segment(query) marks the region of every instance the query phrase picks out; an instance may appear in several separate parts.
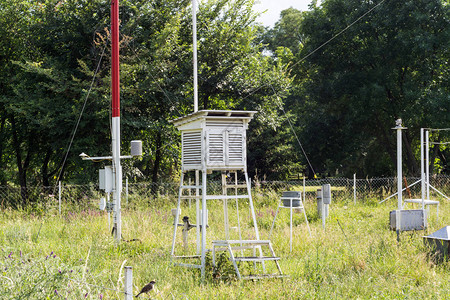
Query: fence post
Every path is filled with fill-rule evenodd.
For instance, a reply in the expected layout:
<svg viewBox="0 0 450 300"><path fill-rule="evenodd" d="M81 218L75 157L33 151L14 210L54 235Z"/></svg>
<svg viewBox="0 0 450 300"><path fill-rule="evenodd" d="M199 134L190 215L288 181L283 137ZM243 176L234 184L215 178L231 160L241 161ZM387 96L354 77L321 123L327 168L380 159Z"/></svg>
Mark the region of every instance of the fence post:
<svg viewBox="0 0 450 300"><path fill-rule="evenodd" d="M303 176L303 201L306 201L306 195L305 180L305 176Z"/></svg>
<svg viewBox="0 0 450 300"><path fill-rule="evenodd" d="M354 173L353 178L353 191L354 203L356 206L356 173Z"/></svg>
<svg viewBox="0 0 450 300"><path fill-rule="evenodd" d="M61 215L61 191L62 193L61 188L61 181L58 182L59 192L59 215Z"/></svg>
<svg viewBox="0 0 450 300"><path fill-rule="evenodd" d="M129 194L128 189L128 178L126 178L126 205L128 205L128 198Z"/></svg>
<svg viewBox="0 0 450 300"><path fill-rule="evenodd" d="M124 283L125 290L124 292L125 296L125 300L132 300L133 298L133 282L132 267L130 266L126 266L124 267L125 271L125 285Z"/></svg>

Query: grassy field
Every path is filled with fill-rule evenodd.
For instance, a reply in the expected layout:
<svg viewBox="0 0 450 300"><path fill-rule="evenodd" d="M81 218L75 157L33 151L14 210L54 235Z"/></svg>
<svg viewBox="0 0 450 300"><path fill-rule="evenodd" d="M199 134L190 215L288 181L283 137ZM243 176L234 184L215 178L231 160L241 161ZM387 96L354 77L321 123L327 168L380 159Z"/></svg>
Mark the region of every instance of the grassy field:
<svg viewBox="0 0 450 300"><path fill-rule="evenodd" d="M56 206L38 206L28 210L15 211L7 209L0 210L0 299L123 299L124 295L116 290L123 290L122 267L126 265L133 267L134 293L151 280L156 280L156 290L140 298L163 299L321 299L370 298L393 299L450 299L450 263L435 264L427 255L427 248L423 246L422 236L433 232L448 224L450 205L445 200L441 200L439 224L436 219L435 208L431 211L430 226L426 232L406 232L401 235L401 243L397 243L395 233L388 230L388 212L395 208L395 200L378 206L376 198L353 206L353 199L333 201L325 232L317 215L315 203L310 202L305 204L313 234L310 238L301 213L294 215L294 229L293 252L289 252L289 210L283 210L278 217L272 238L275 252L281 259L281 267L287 278L256 281L237 281L232 279L215 279L212 268L208 267L206 281L202 284L198 270L173 267L169 256L173 227L173 218L170 209L175 207L174 199L136 200L123 209L123 236L124 240L137 239L141 241L123 242L117 247L110 236L106 213L96 210L96 203L75 207L64 206L63 216L58 216ZM256 211L261 239L267 239L278 199L255 194ZM222 203L209 202L209 230L208 241L224 238ZM242 228L248 228L251 224L248 207L241 203L240 214ZM184 205L181 213L195 219L194 210ZM254 237L254 231L246 229L242 233L244 239ZM237 219L233 216L230 222L232 226L236 225ZM224 273L229 266L225 263L222 267ZM177 250L182 248L178 241ZM230 211L236 208L230 204Z"/></svg>

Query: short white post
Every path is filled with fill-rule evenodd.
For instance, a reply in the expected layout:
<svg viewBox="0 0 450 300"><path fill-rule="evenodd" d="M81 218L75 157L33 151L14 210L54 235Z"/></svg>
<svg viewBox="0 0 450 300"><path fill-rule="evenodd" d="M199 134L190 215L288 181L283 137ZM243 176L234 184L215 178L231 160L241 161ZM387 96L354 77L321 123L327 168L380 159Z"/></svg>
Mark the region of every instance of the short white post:
<svg viewBox="0 0 450 300"><path fill-rule="evenodd" d="M426 157L425 159L426 185L426 200L430 200L430 186L429 179L430 181L429 172L430 161L429 158L429 130L426 130L425 133L426 152L425 153Z"/></svg>
<svg viewBox="0 0 450 300"><path fill-rule="evenodd" d="M126 205L128 205L128 199L129 195L128 186L128 178L126 178Z"/></svg>
<svg viewBox="0 0 450 300"><path fill-rule="evenodd" d="M223 199L224 219L225 234L225 238L228 240L230 239L229 230L229 223L228 210L228 206L227 199ZM227 196L226 179L226 174L224 173L222 173L222 195Z"/></svg>
<svg viewBox="0 0 450 300"><path fill-rule="evenodd" d="M354 173L353 178L353 191L354 203L356 206L356 173Z"/></svg>
<svg viewBox="0 0 450 300"><path fill-rule="evenodd" d="M323 195L322 198L322 225L325 232L326 226L326 218L325 205L323 201Z"/></svg>
<svg viewBox="0 0 450 300"><path fill-rule="evenodd" d="M133 298L133 280L132 267L130 266L126 266L124 267L125 271L125 283L124 285L125 289L124 293L125 295L125 300L132 300Z"/></svg>
<svg viewBox="0 0 450 300"><path fill-rule="evenodd" d="M110 209L107 210L108 222L108 226L110 232L111 230L111 218ZM108 205L110 205L110 194L108 191L107 195L107 199L106 200Z"/></svg>
<svg viewBox="0 0 450 300"><path fill-rule="evenodd" d="M59 192L58 192L59 194L59 198L58 196L59 200L59 215L61 215L61 192L62 194L61 185L61 181L58 182Z"/></svg>
<svg viewBox="0 0 450 300"><path fill-rule="evenodd" d="M200 179L199 170L195 170L195 181L196 189L195 193L196 197L196 220L197 246L197 254L201 254L201 244L200 215L200 204L199 206L200 198L199 200L200 192L200 188L199 190L200 183Z"/></svg>
<svg viewBox="0 0 450 300"><path fill-rule="evenodd" d="M188 194L189 198L188 200L189 206L189 210L191 207L191 196L192 196L191 192L191 188L189 188L188 190ZM192 185L191 178L189 177L188 181L188 185L190 186Z"/></svg>
<svg viewBox="0 0 450 300"><path fill-rule="evenodd" d="M305 180L305 176L303 176L303 200L306 201L306 191Z"/></svg>
<svg viewBox="0 0 450 300"><path fill-rule="evenodd" d="M293 199L291 197L290 200L290 252L292 252L292 228L293 214L293 210L292 203Z"/></svg>

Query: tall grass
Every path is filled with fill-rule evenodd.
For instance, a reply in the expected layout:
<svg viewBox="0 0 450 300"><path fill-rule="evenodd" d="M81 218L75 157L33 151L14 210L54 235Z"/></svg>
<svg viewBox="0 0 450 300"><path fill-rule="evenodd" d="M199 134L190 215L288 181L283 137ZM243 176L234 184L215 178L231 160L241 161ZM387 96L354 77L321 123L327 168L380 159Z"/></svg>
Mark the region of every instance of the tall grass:
<svg viewBox="0 0 450 300"><path fill-rule="evenodd" d="M156 280L156 289L147 296L153 299L281 299L343 299L347 298L418 299L422 298L437 299L450 298L450 266L448 262L437 264L427 257L428 249L423 245L422 237L448 224L449 203L441 199L439 223L432 207L427 231L401 233L401 242L397 243L395 233L388 229L389 210L396 208L393 202L375 206L377 199L371 199L353 206L352 199L333 201L325 231L317 214L315 203L305 202L312 232L310 238L302 214L294 214L293 251L289 252L289 211L281 209L271 238L276 254L281 257L281 267L287 278L256 281L235 281L226 260L222 259L222 275L229 274L226 278L218 279L211 267L207 268L207 280L201 283L199 270L173 267L169 253L172 239L173 221L170 210L174 207L174 199L165 198L151 199L134 198L122 211L124 240L136 240L115 245L108 227L107 214L96 209L94 201L79 208L75 203L65 205L63 216L59 216L56 207L42 205L31 210L13 210L5 209L0 212L0 299L123 299L122 266L133 266L134 290L136 294L141 287L152 280ZM255 207L261 238L267 240L280 195L267 195L255 195ZM210 201L209 208L208 243L216 239L224 239L222 202ZM239 208L243 239L255 238L247 203L240 202ZM190 207L184 202L181 216L187 215L195 221L195 204ZM230 202L230 226L237 226L236 205ZM182 255L181 238L178 238L176 250ZM238 230L230 229L231 238L238 238ZM195 244L195 234L193 229L188 240Z"/></svg>

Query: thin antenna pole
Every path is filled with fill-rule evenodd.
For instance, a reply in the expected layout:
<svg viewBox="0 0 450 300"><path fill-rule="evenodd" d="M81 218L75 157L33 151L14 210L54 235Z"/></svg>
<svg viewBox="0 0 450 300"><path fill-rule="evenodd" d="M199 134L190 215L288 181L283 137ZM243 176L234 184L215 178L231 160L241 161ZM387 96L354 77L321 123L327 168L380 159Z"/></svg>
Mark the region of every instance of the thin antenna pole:
<svg viewBox="0 0 450 300"><path fill-rule="evenodd" d="M407 128L402 126L402 119L397 119L396 122L396 127L392 129L396 130L397 136L397 186L398 208L396 212L396 223L397 241L400 242L401 224L401 212L403 207L402 194L402 189L403 185L402 180L402 130Z"/></svg>
<svg viewBox="0 0 450 300"><path fill-rule="evenodd" d="M402 210L402 127L398 126L396 130L397 132L397 182L398 210ZM400 227L398 223L397 225L399 227Z"/></svg>
<svg viewBox="0 0 450 300"><path fill-rule="evenodd" d="M424 162L424 128L421 128L420 131L420 142L421 148L420 146L421 153L420 157L421 163L421 191L422 205L422 209L424 209L425 197L425 191L426 185L425 178L425 174L424 167L425 169Z"/></svg>
<svg viewBox="0 0 450 300"><path fill-rule="evenodd" d="M198 112L198 77L197 72L198 74L197 65L197 17L196 19L197 4L196 0L192 0L192 7L193 29L193 67L194 89L194 112Z"/></svg>
<svg viewBox="0 0 450 300"><path fill-rule="evenodd" d="M425 159L426 185L426 200L430 200L430 182L429 184L430 177L429 170L430 166L429 151L430 151L429 146L429 130L426 130L425 133L425 144L426 150L425 155Z"/></svg>

